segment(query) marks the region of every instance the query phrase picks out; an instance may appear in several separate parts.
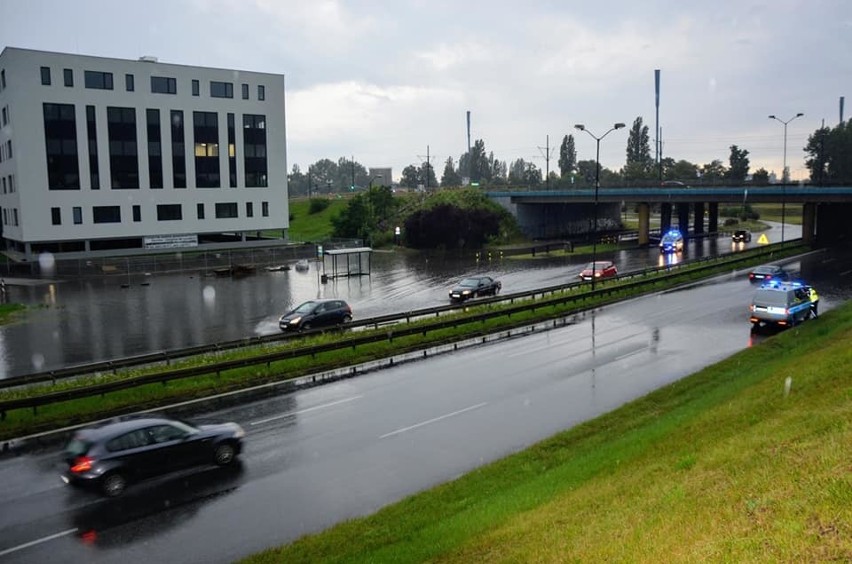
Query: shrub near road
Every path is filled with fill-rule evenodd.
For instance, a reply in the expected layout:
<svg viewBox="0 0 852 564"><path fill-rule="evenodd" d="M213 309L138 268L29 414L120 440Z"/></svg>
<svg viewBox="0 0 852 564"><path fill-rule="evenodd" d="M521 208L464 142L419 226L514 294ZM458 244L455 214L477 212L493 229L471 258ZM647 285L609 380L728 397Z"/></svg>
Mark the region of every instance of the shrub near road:
<svg viewBox="0 0 852 564"><path fill-rule="evenodd" d="M391 505L369 517L353 520L284 547L247 558L246 562L490 562L494 561L661 562L783 562L852 561L852 370L852 347L852 304L845 304L814 321L787 331L608 414L450 482ZM786 377L793 378L789 395L784 393Z"/></svg>

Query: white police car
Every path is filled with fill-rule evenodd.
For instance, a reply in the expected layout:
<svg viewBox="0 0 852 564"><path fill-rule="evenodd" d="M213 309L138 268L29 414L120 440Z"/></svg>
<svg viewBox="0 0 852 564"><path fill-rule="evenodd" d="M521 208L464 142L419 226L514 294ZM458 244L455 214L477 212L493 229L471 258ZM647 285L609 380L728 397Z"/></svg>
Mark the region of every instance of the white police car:
<svg viewBox="0 0 852 564"><path fill-rule="evenodd" d="M807 286L794 282L771 282L763 285L754 294L750 307L750 321L754 328L765 325L790 326L795 325L807 319L811 316L812 307Z"/></svg>

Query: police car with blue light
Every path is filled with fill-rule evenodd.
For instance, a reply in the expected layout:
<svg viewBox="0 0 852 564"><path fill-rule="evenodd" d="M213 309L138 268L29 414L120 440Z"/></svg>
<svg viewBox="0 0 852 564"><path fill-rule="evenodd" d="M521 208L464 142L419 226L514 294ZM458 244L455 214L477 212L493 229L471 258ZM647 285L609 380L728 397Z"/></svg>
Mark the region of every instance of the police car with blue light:
<svg viewBox="0 0 852 564"><path fill-rule="evenodd" d="M683 251L684 239L682 234L678 229L673 229L666 232L661 238L659 245L661 253L671 253Z"/></svg>
<svg viewBox="0 0 852 564"><path fill-rule="evenodd" d="M786 327L795 325L817 315L818 296L813 288L800 282L784 282L772 281L762 285L755 293L750 306L750 321L755 330L759 327L772 325Z"/></svg>

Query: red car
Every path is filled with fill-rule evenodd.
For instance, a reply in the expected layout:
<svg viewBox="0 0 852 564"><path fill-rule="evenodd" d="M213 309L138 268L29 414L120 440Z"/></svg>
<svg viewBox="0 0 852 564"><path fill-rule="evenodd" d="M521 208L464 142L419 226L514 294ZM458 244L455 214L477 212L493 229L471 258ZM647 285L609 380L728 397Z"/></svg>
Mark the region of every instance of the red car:
<svg viewBox="0 0 852 564"><path fill-rule="evenodd" d="M579 278L584 281L591 281L593 276L598 279L614 277L618 274L616 265L610 261L597 261L593 263L589 263L579 274Z"/></svg>

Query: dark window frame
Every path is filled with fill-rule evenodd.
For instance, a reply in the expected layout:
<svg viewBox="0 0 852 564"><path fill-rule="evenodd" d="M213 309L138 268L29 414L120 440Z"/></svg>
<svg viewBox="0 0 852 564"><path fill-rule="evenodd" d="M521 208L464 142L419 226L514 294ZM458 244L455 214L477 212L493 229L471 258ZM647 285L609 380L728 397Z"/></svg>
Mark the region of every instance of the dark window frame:
<svg viewBox="0 0 852 564"><path fill-rule="evenodd" d="M61 225L61 208L57 207L51 207L51 217L52 225Z"/></svg>
<svg viewBox="0 0 852 564"><path fill-rule="evenodd" d="M92 206L93 224L117 223L121 223L121 206Z"/></svg>
<svg viewBox="0 0 852 564"><path fill-rule="evenodd" d="M74 85L73 74L73 70L66 67L63 71L63 79L65 87L73 87Z"/></svg>
<svg viewBox="0 0 852 564"><path fill-rule="evenodd" d="M182 204L157 204L156 208L157 212L157 221L182 221Z"/></svg>
<svg viewBox="0 0 852 564"><path fill-rule="evenodd" d="M113 90L113 73L98 71L84 70L84 83L86 89Z"/></svg>
<svg viewBox="0 0 852 564"><path fill-rule="evenodd" d="M231 99L234 97L233 92L233 82L214 81L210 81L210 96L213 98L227 98Z"/></svg>
<svg viewBox="0 0 852 564"><path fill-rule="evenodd" d="M133 74L127 73L125 76L125 83L126 91L131 92L135 91L135 79Z"/></svg>
<svg viewBox="0 0 852 564"><path fill-rule="evenodd" d="M41 84L43 85L47 85L47 86L51 85L51 72L50 67L44 66L40 66Z"/></svg>
<svg viewBox="0 0 852 564"><path fill-rule="evenodd" d="M177 79L172 77L155 76L151 76L151 93L168 94L173 95L177 95Z"/></svg>
<svg viewBox="0 0 852 564"><path fill-rule="evenodd" d="M199 96L200 94L200 81L197 79L192 79L191 84L192 96Z"/></svg>
<svg viewBox="0 0 852 564"><path fill-rule="evenodd" d="M263 85L258 85L257 88L257 92L258 100L261 101L265 101L265 86Z"/></svg>
<svg viewBox="0 0 852 564"><path fill-rule="evenodd" d="M236 202L223 202L215 204L215 215L216 219L225 219L238 218L238 206Z"/></svg>

